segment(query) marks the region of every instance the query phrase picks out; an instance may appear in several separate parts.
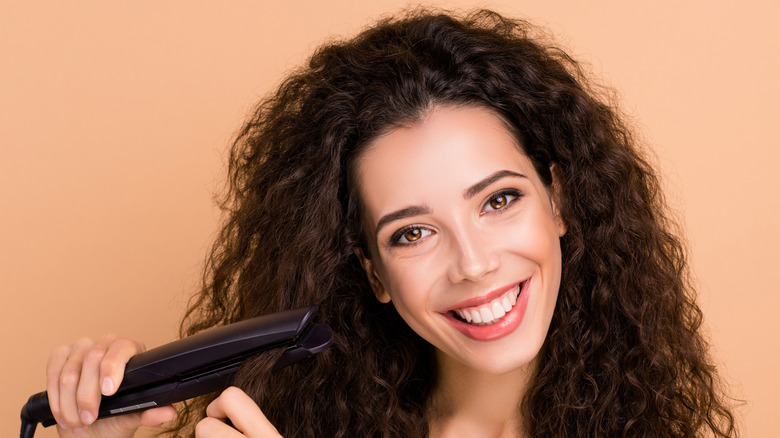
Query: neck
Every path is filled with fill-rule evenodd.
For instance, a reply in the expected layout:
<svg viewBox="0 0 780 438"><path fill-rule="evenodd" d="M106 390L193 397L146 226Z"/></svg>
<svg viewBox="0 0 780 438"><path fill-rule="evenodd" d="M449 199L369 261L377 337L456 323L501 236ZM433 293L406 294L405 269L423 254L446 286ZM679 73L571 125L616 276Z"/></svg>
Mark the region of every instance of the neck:
<svg viewBox="0 0 780 438"><path fill-rule="evenodd" d="M493 438L522 437L522 422L519 413L519 406L529 380L533 364L506 374L496 375L475 370L438 352L438 371L437 384L431 400L431 436L442 438L456 437Z"/></svg>

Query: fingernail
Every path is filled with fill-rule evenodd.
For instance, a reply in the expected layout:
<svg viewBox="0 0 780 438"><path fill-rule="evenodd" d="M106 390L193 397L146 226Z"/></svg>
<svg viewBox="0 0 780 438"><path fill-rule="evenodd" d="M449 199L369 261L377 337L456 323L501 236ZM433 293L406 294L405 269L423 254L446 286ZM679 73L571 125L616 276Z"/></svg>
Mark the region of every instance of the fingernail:
<svg viewBox="0 0 780 438"><path fill-rule="evenodd" d="M93 423L95 419L94 417L89 411L83 410L84 411L80 411L80 418L83 424L88 425L92 424Z"/></svg>
<svg viewBox="0 0 780 438"><path fill-rule="evenodd" d="M106 377L107 378L104 378L101 384L101 390L103 395L108 395L112 393L114 389L114 385L112 380L110 378Z"/></svg>
<svg viewBox="0 0 780 438"><path fill-rule="evenodd" d="M58 421L58 423L62 429L69 429L69 428L66 423L64 419L62 418L61 417Z"/></svg>
<svg viewBox="0 0 780 438"><path fill-rule="evenodd" d="M83 435L86 431L86 429L84 428L76 428L72 430L73 433L77 435Z"/></svg>

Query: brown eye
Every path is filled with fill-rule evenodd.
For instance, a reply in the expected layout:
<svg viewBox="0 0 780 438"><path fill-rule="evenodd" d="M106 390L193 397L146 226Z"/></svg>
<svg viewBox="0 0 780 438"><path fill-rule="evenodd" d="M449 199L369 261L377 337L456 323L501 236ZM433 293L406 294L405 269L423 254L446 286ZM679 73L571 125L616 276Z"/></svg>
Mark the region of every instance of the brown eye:
<svg viewBox="0 0 780 438"><path fill-rule="evenodd" d="M483 206L483 213L496 212L502 212L507 209L510 208L513 203L524 195L520 191L513 189L507 189L493 194L488 198Z"/></svg>
<svg viewBox="0 0 780 438"><path fill-rule="evenodd" d="M411 242L415 241L421 238L422 236L422 232L419 228L415 228L407 231L403 234L403 237L407 240L405 241Z"/></svg>
<svg viewBox="0 0 780 438"><path fill-rule="evenodd" d="M500 195L492 198L489 202L490 207L495 210L502 208L506 206L508 202L507 197L504 195Z"/></svg>
<svg viewBox="0 0 780 438"><path fill-rule="evenodd" d="M419 226L412 226L398 230L391 238L389 243L393 246L401 246L415 244L424 241L425 238L434 233L431 229Z"/></svg>

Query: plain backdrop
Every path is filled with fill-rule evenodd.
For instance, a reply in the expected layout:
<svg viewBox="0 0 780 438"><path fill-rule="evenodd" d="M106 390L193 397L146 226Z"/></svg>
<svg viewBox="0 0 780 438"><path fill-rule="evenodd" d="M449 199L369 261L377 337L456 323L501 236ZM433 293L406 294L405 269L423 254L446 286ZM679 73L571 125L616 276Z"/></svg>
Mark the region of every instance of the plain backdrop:
<svg viewBox="0 0 780 438"><path fill-rule="evenodd" d="M13 1L0 1L0 287L3 299L0 316L2 390L0 436L17 436L19 411L29 395L44 389L45 359L55 346L111 331L138 339L153 347L175 338L178 322L188 297L198 286L203 261L221 217L212 199L223 187L226 147L253 104L276 86L290 69L304 62L316 46L332 38L349 37L377 18L405 6L401 1ZM780 10L769 1L556 2L540 1L447 2L446 7L467 9L482 5L547 27L601 82L617 90L622 108L654 155L670 204L686 230L690 256L714 356L733 396L746 401L737 411L744 437L776 437L780 359L778 347L780 288L776 279L780 198L778 115L780 64ZM54 431L39 429L38 436L54 436Z"/></svg>

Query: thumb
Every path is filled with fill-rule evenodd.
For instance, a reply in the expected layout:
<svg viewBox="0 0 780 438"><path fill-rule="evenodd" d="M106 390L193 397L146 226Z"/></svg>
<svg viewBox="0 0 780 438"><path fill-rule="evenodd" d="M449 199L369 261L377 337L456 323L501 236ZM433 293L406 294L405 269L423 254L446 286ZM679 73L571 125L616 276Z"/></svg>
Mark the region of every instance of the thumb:
<svg viewBox="0 0 780 438"><path fill-rule="evenodd" d="M112 418L108 418L103 422L97 422L89 428L94 432L98 432L96 429L100 426L100 433L94 434L97 436L122 436L130 432L130 437L140 426L146 426L153 427L161 425L175 418L176 414L176 409L172 406L162 406L164 407L154 408L138 413L117 416ZM106 430L102 430L104 426Z"/></svg>
<svg viewBox="0 0 780 438"><path fill-rule="evenodd" d="M141 417L140 419L141 425L153 427L161 425L174 419L176 415L176 409L171 405L147 410L141 413Z"/></svg>

